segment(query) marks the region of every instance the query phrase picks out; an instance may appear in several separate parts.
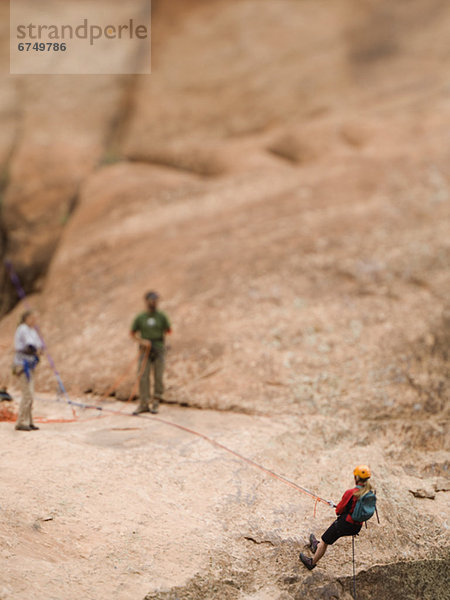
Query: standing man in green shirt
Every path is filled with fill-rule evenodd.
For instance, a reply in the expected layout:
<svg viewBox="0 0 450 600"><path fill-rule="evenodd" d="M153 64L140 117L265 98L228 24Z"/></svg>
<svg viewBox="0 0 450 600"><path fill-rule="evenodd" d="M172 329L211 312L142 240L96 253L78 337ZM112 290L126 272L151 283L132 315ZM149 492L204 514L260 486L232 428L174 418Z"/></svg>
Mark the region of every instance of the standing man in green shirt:
<svg viewBox="0 0 450 600"><path fill-rule="evenodd" d="M171 325L167 316L163 312L158 310L159 295L155 292L149 292L144 296L146 307L145 311L136 316L132 324L130 333L131 337L139 343L139 354L138 374L140 374L139 389L139 404L137 409L133 414L137 415L145 412L158 413L159 403L163 398L164 388L163 380L165 361L165 335L171 332ZM154 391L152 408L149 407L151 392L150 377L153 365Z"/></svg>

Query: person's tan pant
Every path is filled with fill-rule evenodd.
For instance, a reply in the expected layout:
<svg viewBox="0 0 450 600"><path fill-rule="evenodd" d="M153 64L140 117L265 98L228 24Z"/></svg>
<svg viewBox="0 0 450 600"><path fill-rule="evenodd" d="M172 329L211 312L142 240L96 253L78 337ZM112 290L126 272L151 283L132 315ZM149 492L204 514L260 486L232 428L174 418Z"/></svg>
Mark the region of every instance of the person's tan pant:
<svg viewBox="0 0 450 600"><path fill-rule="evenodd" d="M32 409L34 390L34 383L32 373L29 380L23 371L18 377L21 389L22 396L19 408L18 418L16 423L16 427L20 427L33 425Z"/></svg>
<svg viewBox="0 0 450 600"><path fill-rule="evenodd" d="M139 409L148 409L151 396L151 375L153 370L154 388L154 396L153 407L157 408L159 404L159 401L163 399L164 389L164 385L163 380L165 364L165 349L157 349L157 356L154 361L150 361L147 357L144 368L142 363L145 356L141 354L138 366L138 374L143 369L139 384Z"/></svg>

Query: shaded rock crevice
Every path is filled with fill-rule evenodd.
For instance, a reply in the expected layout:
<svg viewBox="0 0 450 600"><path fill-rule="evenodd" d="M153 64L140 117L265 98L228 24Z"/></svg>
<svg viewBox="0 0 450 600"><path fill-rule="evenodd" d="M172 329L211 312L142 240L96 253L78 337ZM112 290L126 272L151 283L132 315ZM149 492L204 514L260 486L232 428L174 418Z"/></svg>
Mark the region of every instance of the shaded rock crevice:
<svg viewBox="0 0 450 600"><path fill-rule="evenodd" d="M450 584L447 556L435 559L393 563L386 565L378 565L357 574L356 579L357 599L362 600L385 600L389 598L393 600L435 600L439 598L445 598ZM153 592L146 595L144 600L239 600L245 594L257 594L260 588L252 572L232 571L220 573L198 574L184 586L178 586L169 590ZM276 582L279 592L279 599L291 598L297 600L314 597L320 600L351 600L353 596L353 577L332 578L319 570L310 573L305 570L294 574L281 576ZM278 564L278 570L282 570L284 565Z"/></svg>
<svg viewBox="0 0 450 600"><path fill-rule="evenodd" d="M256 545L268 545L273 547L274 545L273 541L269 540L261 539L256 539L255 537L249 536L244 536L244 539Z"/></svg>
<svg viewBox="0 0 450 600"><path fill-rule="evenodd" d="M434 600L446 597L450 586L450 572L449 568L450 549L446 549L443 557L429 560L421 560L395 563L387 565L375 566L368 570L359 572L356 579L357 595L359 600L384 600L388 597L392 600ZM338 580L344 589L351 589L352 583L352 577L346 577Z"/></svg>
<svg viewBox="0 0 450 600"><path fill-rule="evenodd" d="M14 119L14 133L7 153L1 166L0 181L0 318L15 306L18 301L18 297L16 292L5 267L4 261L7 257L9 241L8 230L4 218L4 201L7 194L10 183L11 177L10 171L13 158L22 138L23 130L23 107L20 101L21 95L19 82L17 93L14 95L19 104L14 108L13 114L8 115L8 119Z"/></svg>
<svg viewBox="0 0 450 600"><path fill-rule="evenodd" d="M20 79L17 84L22 101L13 150L9 156L7 184L4 189L1 211L2 227L6 234L3 239L2 255L13 259L15 268L27 293L40 290L62 235L78 204L80 190L101 161L111 136L122 116L120 108L122 93L121 80L115 76L109 76L99 80L80 78L75 85L72 79L56 80L52 86L45 85L44 80L37 79L35 85L31 85L26 78ZM6 299L0 307L1 314L8 312L16 304L16 295L3 276L2 294ZM89 97L90 110L83 110Z"/></svg>
<svg viewBox="0 0 450 600"><path fill-rule="evenodd" d="M104 151L99 161L99 166L111 164L128 159L124 156L122 149L123 140L129 127L129 123L135 110L135 106L138 94L139 86L142 75L127 75L118 77L120 88L120 95L115 113L111 117L106 129L103 144Z"/></svg>

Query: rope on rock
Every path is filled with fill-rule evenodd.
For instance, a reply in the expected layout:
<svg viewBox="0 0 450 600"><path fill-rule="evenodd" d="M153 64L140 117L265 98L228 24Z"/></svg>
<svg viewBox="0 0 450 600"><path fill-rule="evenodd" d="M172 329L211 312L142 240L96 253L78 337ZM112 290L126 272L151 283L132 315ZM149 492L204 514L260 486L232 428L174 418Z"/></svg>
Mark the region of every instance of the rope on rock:
<svg viewBox="0 0 450 600"><path fill-rule="evenodd" d="M333 503L318 496L306 488L295 483L285 477L230 448L225 445L202 433L187 427L159 417L141 414L140 417L149 418L203 439L212 445L228 453L299 492L311 497L314 501L314 517L316 513L317 504L321 503L334 507ZM67 404L71 407L74 418L70 420L62 420L56 419L39 422L74 422L78 420L75 408L97 411L114 415L135 417L120 410L109 409L103 406L93 405L72 401L69 397L40 331L36 328L43 343L47 358L57 380L61 394ZM23 300L25 305L30 308L24 290L11 262L4 260L5 265L19 298ZM145 351L139 373L131 392L128 401L133 397L142 374L151 348L147 347ZM128 375L133 361L125 374L119 377L103 397L112 393Z"/></svg>
<svg viewBox="0 0 450 600"><path fill-rule="evenodd" d="M100 412L105 416L108 414L116 416L126 416L134 418L143 418L158 422L185 432L200 438L206 441L212 445L228 453L242 461L248 464L301 493L306 495L314 500L314 516L316 516L316 508L318 503L322 503L331 507L335 507L334 503L321 497L304 487L294 482L266 467L206 435L193 429L158 416L145 414L135 415L123 412L123 409L119 410L112 409L101 405L94 405L70 400L68 403L71 407L86 410L94 410ZM72 422L70 421L50 420L46 422ZM73 422L78 421L75 418Z"/></svg>
<svg viewBox="0 0 450 600"><path fill-rule="evenodd" d="M208 436L190 428L156 416L148 416L153 420L155 420L164 424L181 430L189 433L203 439L212 445L236 457L242 461L260 470L266 474L278 480L292 488L310 497L315 500L314 513L314 517L316 513L316 507L319 502L326 504L333 507L333 503L318 496L309 490L293 482L285 477L247 457Z"/></svg>
<svg viewBox="0 0 450 600"><path fill-rule="evenodd" d="M28 302L27 297L19 278L11 262L5 259L4 263L9 276L18 296L24 303L27 309L31 310L31 307ZM56 379L61 393L70 405L70 400L54 361L50 353L40 330L38 326L36 326L36 330L41 340L47 359ZM74 419L76 414L72 407Z"/></svg>
<svg viewBox="0 0 450 600"><path fill-rule="evenodd" d="M46 354L47 359L58 383L59 392L64 398L67 403L72 409L73 419L55 419L49 420L41 417L38 422L45 423L65 423L76 422L78 418L74 406L69 397L60 375L43 336L37 325L36 329L41 340ZM15 270L11 261L5 260L4 263L9 276L19 298L23 301L26 308L30 311L32 308L27 299L27 295ZM110 396L129 375L132 369L134 370L137 361L134 357L130 362L123 374L118 376L114 382L101 397L104 398ZM127 402L131 401L136 392L139 380L145 367L145 363L150 351L149 346L145 350L141 368L139 371L138 377L134 384Z"/></svg>

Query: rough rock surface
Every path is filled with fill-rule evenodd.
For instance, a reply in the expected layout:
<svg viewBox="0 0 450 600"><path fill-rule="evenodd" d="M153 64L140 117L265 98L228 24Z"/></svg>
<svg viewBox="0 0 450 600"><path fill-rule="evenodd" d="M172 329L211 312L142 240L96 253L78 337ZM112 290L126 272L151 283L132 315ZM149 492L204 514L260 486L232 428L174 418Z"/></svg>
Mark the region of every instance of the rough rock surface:
<svg viewBox="0 0 450 600"><path fill-rule="evenodd" d="M15 432L10 423L1 423L3 485L1 519L2 588L4 600L20 600L27 593L38 600L88 598L103 598L163 600L279 599L283 593L299 599L317 593L318 598L350 599L352 565L351 540L342 540L330 549L322 565L311 573L299 566L298 553L305 550L310 530L318 535L332 520L332 509L319 503L314 519L312 499L265 475L205 441L150 418L106 415L100 416L81 410L75 423L71 411L53 402L53 396L41 395L35 410L42 431L28 435ZM335 499L349 483L353 457L370 462L376 478L381 524L372 521L356 542L359 598L380 600L396 579L420 583L423 594L414 596L409 582L404 599L437 598L445 583L439 565L446 559L448 504L448 492L437 492L434 500L412 497L407 488L419 483L430 485L445 473L446 452L408 452L417 472L409 475L407 459L394 459L376 435L368 435L366 426L350 432L347 417L303 414L261 416L163 406L162 418L197 430L322 495L326 499ZM106 406L129 414L131 407L115 402ZM403 442L397 438L394 449L401 453Z"/></svg>
<svg viewBox="0 0 450 600"><path fill-rule="evenodd" d="M5 80L0 97L1 224L0 253L13 259L39 311L41 328L71 396L96 402L120 375L116 398L127 399L133 390L134 372L125 373L136 355L127 330L145 289L158 288L175 326L168 357L167 402L191 408L163 405L163 416L203 432L334 501L347 485L354 462L370 462L379 494L381 526L371 523L357 542L358 598L395 598L401 579L403 598L440 598L442 561L448 560L448 351L450 338L448 128L448 2L415 0L408 3L294 0L261 3L250 0L154 2L154 74L146 78L59 79L51 89L41 78ZM203 441L159 423L119 416L88 420L85 412L77 423L45 423L36 437L18 436L8 423L1 424L6 496L0 498L6 581L0 580L0 599L21 600L26 593L39 600L82 598L287 600L308 597L350 599L351 551L349 539L339 542L312 574L300 567L297 560L312 527L317 534L331 521L331 511L320 504L314 521L312 501L249 468ZM42 364L36 386L45 399L36 406L40 416L71 418L62 405L53 404L55 385L50 369ZM21 304L0 321L0 383L8 383L11 341ZM13 291L1 273L1 311L11 308ZM54 111L44 110L52 94Z"/></svg>

